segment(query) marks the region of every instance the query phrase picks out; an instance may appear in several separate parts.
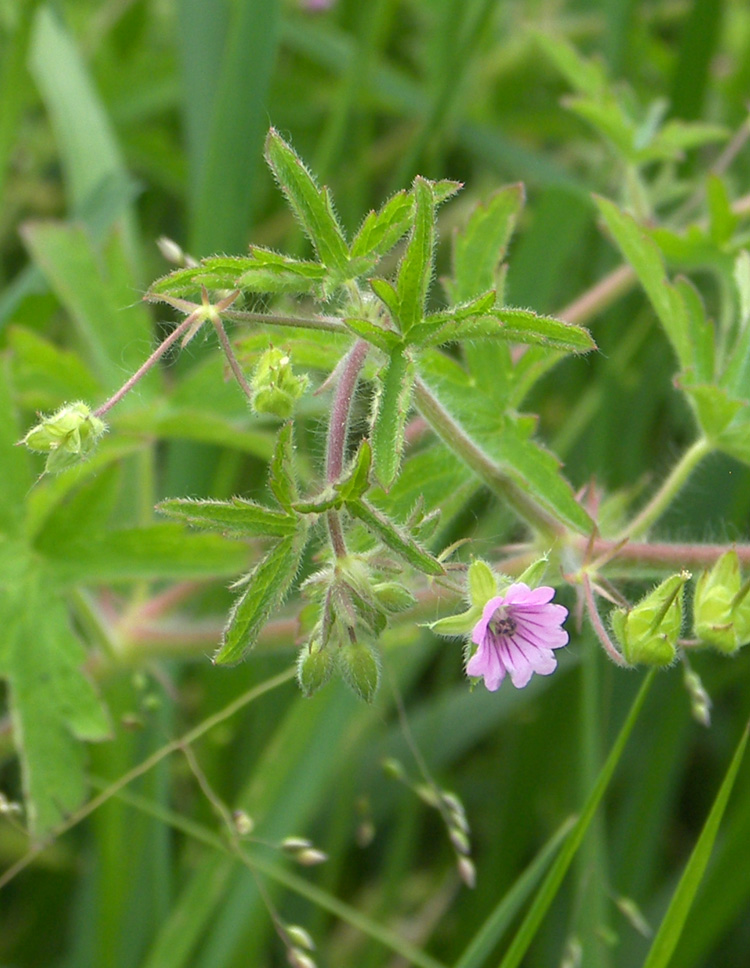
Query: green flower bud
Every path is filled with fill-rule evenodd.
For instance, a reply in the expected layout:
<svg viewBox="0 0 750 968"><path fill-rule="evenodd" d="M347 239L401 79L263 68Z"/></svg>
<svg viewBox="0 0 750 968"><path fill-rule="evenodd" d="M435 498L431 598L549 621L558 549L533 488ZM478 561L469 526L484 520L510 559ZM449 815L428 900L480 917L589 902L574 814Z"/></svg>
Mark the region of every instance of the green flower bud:
<svg viewBox="0 0 750 968"><path fill-rule="evenodd" d="M94 415L86 404L80 401L63 407L54 414L44 418L28 432L21 442L30 450L48 454L44 472L54 473L62 471L84 459L93 451L97 441L107 430L107 426L101 419Z"/></svg>
<svg viewBox="0 0 750 968"><path fill-rule="evenodd" d="M675 658L677 641L682 626L682 595L684 586L691 576L688 572L684 571L678 575L673 575L658 586L629 611L618 609L611 614L611 622L614 633L622 648L625 659L632 665L641 664L660 666L669 665Z"/></svg>
<svg viewBox="0 0 750 968"><path fill-rule="evenodd" d="M383 582L373 586L373 591L379 605L389 612L396 613L410 609L417 603L416 599L406 587L396 582Z"/></svg>
<svg viewBox="0 0 750 968"><path fill-rule="evenodd" d="M255 368L251 381L252 396L250 405L258 413L269 413L286 420L292 416L296 400L300 398L308 386L309 381L307 376L294 374L289 356L283 350L270 346L261 356Z"/></svg>
<svg viewBox="0 0 750 968"><path fill-rule="evenodd" d="M693 610L694 620L694 630L696 637L724 653L731 654L750 640L750 582L742 585L739 559L735 550L730 550L720 557L710 571L702 573L696 585Z"/></svg>
<svg viewBox="0 0 750 968"><path fill-rule="evenodd" d="M359 642L352 642L342 647L338 652L339 669L343 678L353 691L362 699L367 702L373 701L378 688L380 676L379 665L374 650L369 646Z"/></svg>
<svg viewBox="0 0 750 968"><path fill-rule="evenodd" d="M297 663L297 678L301 691L306 697L310 697L327 683L330 678L334 668L334 656L330 650L321 646L317 640L313 639L300 650Z"/></svg>

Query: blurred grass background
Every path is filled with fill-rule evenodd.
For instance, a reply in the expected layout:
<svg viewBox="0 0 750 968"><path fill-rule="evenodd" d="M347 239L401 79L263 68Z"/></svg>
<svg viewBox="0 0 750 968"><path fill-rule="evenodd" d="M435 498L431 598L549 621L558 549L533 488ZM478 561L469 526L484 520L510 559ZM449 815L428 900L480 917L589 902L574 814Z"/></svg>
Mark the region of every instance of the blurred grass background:
<svg viewBox="0 0 750 968"><path fill-rule="evenodd" d="M339 0L324 11L281 0L4 0L0 10L0 348L17 347L19 328L76 351L82 342L71 316L106 330L165 267L154 240L170 235L194 255L242 252L250 241L302 251L304 244L261 161L262 141L269 123L280 129L333 192L344 226L353 231L365 213L418 174L459 179L467 188L440 216L443 244L474 202L505 182L524 181L529 201L509 258L508 303L555 313L619 263L596 223L591 191L621 198L616 166L582 121L559 106L566 85L536 47L529 27L570 39L586 55L598 55L645 100L666 96L673 115L740 128L750 92L750 8L741 0L370 0ZM495 964L503 947L491 933L484 954L467 951L479 928L565 817L578 809L641 679L608 666L586 634L575 636L556 676L522 691L469 695L461 676L460 649L407 626L389 640L388 661L406 697L414 733L438 781L463 797L473 829L477 890L461 888L437 817L399 784L383 781L380 758L395 754L414 772L386 686L374 708L363 708L337 685L304 702L291 684L264 697L198 744L195 752L218 794L252 813L264 839L304 833L330 854L329 863L303 876L446 965ZM284 957L251 875L234 861L177 827L180 816L215 830L218 823L183 761L174 756L131 788L150 808L111 801L5 889L0 910L0 964L11 966L205 968L277 965ZM639 966L649 945L614 903L624 895L656 926L712 801L748 711L750 659L743 653L730 663L702 656L695 662L716 705L709 732L692 722L679 671L659 676L601 815L524 965ZM611 490L658 477L690 437L690 413L672 389L670 352L640 292L631 292L591 323L602 353L562 365L534 393L543 435L559 449L577 487L593 476ZM168 739L291 662L291 641L279 641L238 669L217 671L206 661L150 660L146 653L101 681L116 721L136 710L144 725L92 750L92 776L112 780ZM750 776L741 773L712 865L673 963L684 968L743 968L750 948ZM118 513L137 520L158 495L251 492L263 486L270 428L245 421L243 438L184 440L173 430L144 493L143 468L132 472L141 499L121 498ZM750 477L742 466L717 456L701 468L661 529L668 537L727 540L748 537ZM320 941L320 965L374 967L418 962L269 876L267 887L286 920L304 924ZM30 224L47 218L84 226L95 260L61 269ZM495 504L471 491L447 538L470 532L484 554L501 542L507 526ZM204 400L203 368L221 374L206 348L198 348L179 363L184 399ZM62 403L66 387L34 389L15 379L24 415ZM18 777L5 726L0 741L0 788L17 791ZM212 410L235 420L244 407L220 385L209 392ZM750 185L750 151L736 158L727 180L738 196ZM24 849L20 835L0 826L0 858L9 864ZM228 601L222 591L200 593L195 616L215 615ZM126 266L116 279L100 255L115 236ZM686 163L685 177L714 160L709 152ZM357 830L371 820L375 837L358 847Z"/></svg>

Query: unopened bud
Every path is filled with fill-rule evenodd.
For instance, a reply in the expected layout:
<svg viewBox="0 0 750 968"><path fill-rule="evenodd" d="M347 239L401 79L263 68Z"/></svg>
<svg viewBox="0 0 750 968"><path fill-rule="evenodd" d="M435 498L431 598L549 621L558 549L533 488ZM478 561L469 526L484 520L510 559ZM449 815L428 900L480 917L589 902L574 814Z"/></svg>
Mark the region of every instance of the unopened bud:
<svg viewBox="0 0 750 968"><path fill-rule="evenodd" d="M396 613L410 609L418 602L410 591L402 584L395 582L381 582L372 588L378 603L387 611L392 613Z"/></svg>
<svg viewBox="0 0 750 968"><path fill-rule="evenodd" d="M251 384L252 391L251 406L258 413L269 413L286 420L292 416L296 400L302 396L309 383L307 376L294 374L289 356L281 349L270 347L261 356L252 375Z"/></svg>
<svg viewBox="0 0 750 968"><path fill-rule="evenodd" d="M640 909L636 904L634 900L628 897L621 896L617 898L615 902L618 908L636 930L645 937L650 937L652 933L652 929Z"/></svg>
<svg viewBox="0 0 750 968"><path fill-rule="evenodd" d="M394 758L385 758L381 764L382 768L385 773L395 779L404 780L406 775L404 768L401 762Z"/></svg>
<svg viewBox="0 0 750 968"><path fill-rule="evenodd" d="M328 855L324 852L315 848L307 848L296 853L295 858L296 862L303 866L315 866L328 861Z"/></svg>
<svg viewBox="0 0 750 968"><path fill-rule="evenodd" d="M465 833L458 827L451 826L449 829L449 837L454 848L459 854L466 855L470 854L471 851L470 842Z"/></svg>
<svg viewBox="0 0 750 968"><path fill-rule="evenodd" d="M611 616L612 628L622 647L625 659L632 665L641 664L660 666L670 665L676 654L676 643L680 633L682 621L682 594L685 582L691 577L687 571L668 578L647 595L630 610L616 609Z"/></svg>
<svg viewBox="0 0 750 968"><path fill-rule="evenodd" d="M248 836L253 830L255 826L253 819L243 810L235 810L232 815L232 818L236 832L240 837Z"/></svg>
<svg viewBox="0 0 750 968"><path fill-rule="evenodd" d="M286 954L290 965L294 968L316 968L316 964L314 960L302 950L296 947L291 947Z"/></svg>
<svg viewBox="0 0 750 968"><path fill-rule="evenodd" d="M697 722L706 727L710 726L710 712L712 703L710 697L706 691L698 674L690 668L686 666L683 680L690 699L692 716Z"/></svg>
<svg viewBox="0 0 750 968"><path fill-rule="evenodd" d="M80 401L63 407L54 414L44 418L28 432L21 442L32 451L48 454L45 471L51 473L62 471L85 459L93 450L98 440L107 430L106 423L94 415L86 404Z"/></svg>
<svg viewBox="0 0 750 968"><path fill-rule="evenodd" d="M310 934L304 928L299 925L293 925L289 924L284 926L284 930L289 938L295 946L311 951L315 950L315 944Z"/></svg>
<svg viewBox="0 0 750 968"><path fill-rule="evenodd" d="M365 644L358 642L352 642L340 648L338 655L339 668L342 676L346 682L359 697L368 703L373 701L378 688L380 675L378 662L372 648Z"/></svg>
<svg viewBox="0 0 750 968"><path fill-rule="evenodd" d="M290 836L282 840L279 846L286 853L293 855L304 849L307 849L313 846L313 842L306 838Z"/></svg>
<svg viewBox="0 0 750 968"><path fill-rule="evenodd" d="M476 869L472 861L467 856L460 856L457 861L457 869L460 877L463 882L468 888L473 889L476 885Z"/></svg>
<svg viewBox="0 0 750 968"><path fill-rule="evenodd" d="M297 680L303 694L307 697L311 696L328 682L334 669L335 662L333 654L329 649L322 647L318 640L312 640L300 650L297 665Z"/></svg>
<svg viewBox="0 0 750 968"><path fill-rule="evenodd" d="M739 559L735 550L730 550L720 557L710 571L702 573L696 585L693 608L695 636L725 654L731 654L750 639L750 583L742 584Z"/></svg>
<svg viewBox="0 0 750 968"><path fill-rule="evenodd" d="M186 258L183 250L177 242L165 236L161 236L157 241L156 244L163 258L172 264L179 266L186 266Z"/></svg>

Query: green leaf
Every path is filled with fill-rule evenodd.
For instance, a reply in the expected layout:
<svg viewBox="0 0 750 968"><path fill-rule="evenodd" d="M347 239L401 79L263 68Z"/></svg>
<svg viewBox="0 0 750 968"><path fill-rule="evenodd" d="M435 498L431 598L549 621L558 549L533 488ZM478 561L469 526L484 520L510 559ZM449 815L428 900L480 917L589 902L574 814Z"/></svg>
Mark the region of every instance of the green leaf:
<svg viewBox="0 0 750 968"><path fill-rule="evenodd" d="M643 968L667 968L686 924L689 913L710 858L723 816L744 755L750 728L746 726L699 837L697 841L644 963Z"/></svg>
<svg viewBox="0 0 750 968"><path fill-rule="evenodd" d="M63 165L67 190L75 214L82 217L107 188L122 199L130 194L131 181L109 119L88 74L84 63L70 36L51 9L46 5L36 12L31 40L29 69L37 84L53 123ZM132 240L128 226L128 252Z"/></svg>
<svg viewBox="0 0 750 968"><path fill-rule="evenodd" d="M346 317L343 321L348 328L359 337L366 340L384 352L389 353L402 343L401 337L392 330L387 330L366 319L351 317Z"/></svg>
<svg viewBox="0 0 750 968"><path fill-rule="evenodd" d="M152 327L148 312L139 300L134 300L134 282L123 262L122 242L118 235L112 236L104 249L95 246L83 226L49 222L26 223L22 232L24 240L33 258L74 323L86 357L96 375L108 389L117 389L123 381L123 373L134 372L143 362L145 346L150 346L152 339ZM140 396L148 394L158 379L155 371L139 382Z"/></svg>
<svg viewBox="0 0 750 968"><path fill-rule="evenodd" d="M713 381L715 362L715 334L713 326L706 316L705 308L700 295L692 283L686 277L678 277L675 281L675 287L683 301L689 325L690 341L694 356L694 371L697 381Z"/></svg>
<svg viewBox="0 0 750 968"><path fill-rule="evenodd" d="M33 837L42 837L61 823L86 798L85 751L79 740L103 740L110 736L110 723L94 689L82 670L86 652L71 631L65 605L55 593L48 574L31 564L21 585L11 594L4 594L0 603L0 618L4 632L0 653L0 675L8 681L11 719L20 757L28 821Z"/></svg>
<svg viewBox="0 0 750 968"><path fill-rule="evenodd" d="M498 269L505 256L509 242L525 200L524 186L519 183L501 189L492 196L486 205L477 204L465 227L455 233L453 241L452 278L445 283L451 302L460 303L470 299L480 293L494 288Z"/></svg>
<svg viewBox="0 0 750 968"><path fill-rule="evenodd" d="M577 821L550 870L500 964L500 968L518 968L535 935L556 895L593 819L597 809L607 789L640 712L653 679L652 672L645 679L632 705L629 713L606 760L599 773L595 783L581 810Z"/></svg>
<svg viewBox="0 0 750 968"><path fill-rule="evenodd" d="M205 530L214 531L239 537L248 536L275 536L282 537L293 534L296 528L296 518L283 512L275 511L255 502L235 497L229 501L182 499L178 498L163 501L156 505L157 510L164 514Z"/></svg>
<svg viewBox="0 0 750 968"><path fill-rule="evenodd" d="M282 603L297 575L305 543L296 536L282 539L248 576L245 589L234 605L230 613L220 649L216 653L213 660L215 664L232 664L240 661L254 646L258 635L272 612Z"/></svg>
<svg viewBox="0 0 750 968"><path fill-rule="evenodd" d="M9 360L6 355L0 355L0 465L3 469L0 473L0 534L18 535L23 531L26 496L31 482L30 463L28 454L24 448L16 445L20 436L11 398L11 380Z"/></svg>
<svg viewBox="0 0 750 968"><path fill-rule="evenodd" d="M326 269L320 263L288 257L253 245L250 250L252 264L246 268L236 281L237 288L254 292L306 292L317 293L326 275Z"/></svg>
<svg viewBox="0 0 750 968"><path fill-rule="evenodd" d="M588 329L551 317L539 315L530 310L510 308L496 308L484 312L480 315L472 315L449 323L432 336L422 341L422 345L437 345L454 340L471 340L490 339L540 345L548 348L576 353L589 352L597 347Z"/></svg>
<svg viewBox="0 0 750 968"><path fill-rule="evenodd" d="M378 277L368 280L373 291L385 305L394 321L398 320L399 316L399 297L397 292L393 285L387 280Z"/></svg>
<svg viewBox="0 0 750 968"><path fill-rule="evenodd" d="M395 479L400 465L404 439L404 429L409 408L415 371L412 359L399 348L392 352L381 376L381 384L378 389L372 421L371 435L373 451L375 476L387 491Z"/></svg>
<svg viewBox="0 0 750 968"><path fill-rule="evenodd" d="M15 392L25 408L31 410L52 411L71 399L92 402L103 396L102 386L92 375L76 353L62 349L34 331L13 325L8 331L8 343L12 351L12 363Z"/></svg>
<svg viewBox="0 0 750 968"><path fill-rule="evenodd" d="M706 194L709 211L709 230L711 238L718 247L730 242L738 222L737 216L733 213L729 196L724 180L714 173L709 173L706 182Z"/></svg>
<svg viewBox="0 0 750 968"><path fill-rule="evenodd" d="M409 229L412 223L414 201L410 193L404 190L390 198L377 212L371 211L366 217L352 243L351 252L352 258L370 256L379 258L390 250Z"/></svg>
<svg viewBox="0 0 750 968"><path fill-rule="evenodd" d="M309 172L292 148L283 140L275 129L271 128L267 136L265 151L266 159L293 211L316 250L321 261L330 268L345 272L349 261L349 252L340 227L333 212L327 192L318 188Z"/></svg>
<svg viewBox="0 0 750 968"><path fill-rule="evenodd" d="M506 418L490 452L497 458L512 480L526 493L532 495L539 504L546 508L559 520L580 533L588 534L592 527L591 518L576 499L571 486L561 473L560 459L530 437L535 421L529 418Z"/></svg>
<svg viewBox="0 0 750 968"><path fill-rule="evenodd" d="M237 574L246 565L248 552L246 547L230 539L210 534L188 534L180 524L165 523L146 527L111 531L95 536L83 537L80 541L59 547L50 542L47 550L48 560L58 583L67 584L84 583L127 582L140 579L197 578L209 579Z"/></svg>
<svg viewBox="0 0 750 968"><path fill-rule="evenodd" d="M463 303L438 312L427 315L422 322L417 323L409 332L409 343L414 343L419 345L438 344L438 336L442 337L444 330L452 333L458 329L461 322L478 315L482 315L494 307L496 300L496 293L493 289L477 297Z"/></svg>
<svg viewBox="0 0 750 968"><path fill-rule="evenodd" d="M669 283L661 253L644 229L630 216L622 212L611 202L603 198L596 198L598 207L612 235L626 260L632 265L674 349L682 368L687 369L695 363L695 352L690 342L690 324L679 292Z"/></svg>
<svg viewBox="0 0 750 968"><path fill-rule="evenodd" d="M534 30L533 35L536 42L573 89L592 98L602 99L608 95L611 83L603 64L597 59L587 59L581 56L576 49L559 35L554 36Z"/></svg>
<svg viewBox="0 0 750 968"><path fill-rule="evenodd" d="M398 318L402 333L406 334L412 326L421 321L424 315L425 300L432 276L433 267L432 263L435 240L435 206L431 184L426 180L417 175L414 181L413 189L415 201L414 225L399 267L396 290L398 294Z"/></svg>
<svg viewBox="0 0 750 968"><path fill-rule="evenodd" d="M214 256L203 258L199 265L175 270L155 281L149 289L149 296L168 295L183 296L196 293L204 286L210 290L241 289L253 292L316 292L326 275L326 268L317 262L294 259L260 247L251 247L251 255L246 257Z"/></svg>
<svg viewBox="0 0 750 968"><path fill-rule="evenodd" d="M177 76L189 166L188 203L190 218L190 246L200 255L221 250L244 251L259 196L260 154L268 118L269 87L274 74L282 14L277 0L255 0L250 4L219 0L207 6L202 0L181 0L170 44L181 68Z"/></svg>
<svg viewBox="0 0 750 968"><path fill-rule="evenodd" d="M442 575L444 570L440 562L424 549L407 533L392 522L387 516L363 499L347 502L347 509L361 521L379 538L389 547L415 568L428 575Z"/></svg>
<svg viewBox="0 0 750 968"><path fill-rule="evenodd" d="M289 512L293 503L298 497L297 485L294 470L294 429L292 421L288 421L281 428L278 433L276 445L270 465L269 486L276 499L282 508Z"/></svg>
<svg viewBox="0 0 750 968"><path fill-rule="evenodd" d="M348 472L341 481L335 484L335 489L343 502L359 498L370 488L370 470L372 459L372 451L368 440L362 439L357 454Z"/></svg>

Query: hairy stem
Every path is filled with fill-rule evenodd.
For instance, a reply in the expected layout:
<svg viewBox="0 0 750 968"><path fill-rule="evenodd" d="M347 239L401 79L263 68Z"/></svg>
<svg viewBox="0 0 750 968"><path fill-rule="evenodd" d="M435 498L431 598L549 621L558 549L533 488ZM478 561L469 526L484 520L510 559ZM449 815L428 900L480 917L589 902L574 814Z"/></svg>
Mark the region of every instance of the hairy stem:
<svg viewBox="0 0 750 968"><path fill-rule="evenodd" d="M359 339L352 347L342 365L331 409L327 443L326 466L326 481L330 484L338 481L343 471L351 409L358 378L369 349L369 343ZM332 510L327 513L327 520L330 538L336 557L344 557L346 553L346 546L339 516L336 511Z"/></svg>
<svg viewBox="0 0 750 968"><path fill-rule="evenodd" d="M608 657L618 666L624 668L629 668L629 664L619 651L611 640L606 630L599 614L589 576L584 573L582 579L587 614L594 630Z"/></svg>
<svg viewBox="0 0 750 968"><path fill-rule="evenodd" d="M123 384L121 388L94 412L94 416L101 417L117 404L146 374L181 336L187 332L197 319L194 313L185 319L170 333L131 377Z"/></svg>
<svg viewBox="0 0 750 968"><path fill-rule="evenodd" d="M639 513L622 531L615 539L642 537L667 509L700 461L712 451L713 447L709 441L702 437L692 444L683 454L659 489L647 504Z"/></svg>
<svg viewBox="0 0 750 968"><path fill-rule="evenodd" d="M252 390L246 379L238 360L234 352L227 334L220 317L216 316L212 321L216 331L220 343L234 376L249 402L252 398Z"/></svg>
<svg viewBox="0 0 750 968"><path fill-rule="evenodd" d="M422 380L418 378L415 382L415 402L423 416L443 442L466 463L489 488L510 506L534 528L551 537L560 536L563 530L558 521L527 494L476 444L445 409Z"/></svg>

